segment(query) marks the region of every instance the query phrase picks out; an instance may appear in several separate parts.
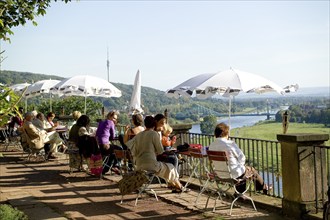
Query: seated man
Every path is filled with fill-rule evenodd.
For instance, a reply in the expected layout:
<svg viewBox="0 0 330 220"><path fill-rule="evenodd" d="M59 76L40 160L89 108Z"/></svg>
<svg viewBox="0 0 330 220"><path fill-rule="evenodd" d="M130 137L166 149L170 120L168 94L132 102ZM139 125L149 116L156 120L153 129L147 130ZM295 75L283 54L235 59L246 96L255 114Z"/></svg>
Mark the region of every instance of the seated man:
<svg viewBox="0 0 330 220"><path fill-rule="evenodd" d="M49 135L49 139L54 140L53 142L57 143L57 144L56 148L60 146L61 146L61 151L64 152L67 148L64 144L64 142L59 133L53 131L56 131L56 126L46 128L45 117L43 113L39 112L36 116L32 121L32 124L36 126L39 130L45 130Z"/></svg>
<svg viewBox="0 0 330 220"><path fill-rule="evenodd" d="M47 155L47 159L56 159L56 158L53 153L58 145L62 144L61 140L57 139L55 135L56 131L47 132L46 130L41 130L36 127L32 122L32 121L34 117L32 112L27 112L25 115L25 120L22 127L23 133L24 134L28 144L30 148L40 149L43 148L48 142L50 145L50 149L48 153L46 149L45 150L45 151Z"/></svg>
<svg viewBox="0 0 330 220"><path fill-rule="evenodd" d="M229 158L229 165L232 178L242 179L246 176L252 176L256 184L256 190L258 191L262 190L266 195L271 188L266 184L265 184L263 179L255 169L255 168L245 165L246 160L245 156L239 147L232 140L228 140L229 136L229 126L224 123L221 123L216 126L214 133L216 138L214 142L209 145L209 150L216 151L227 151ZM243 192L246 187L245 183L240 185L235 188L240 192Z"/></svg>

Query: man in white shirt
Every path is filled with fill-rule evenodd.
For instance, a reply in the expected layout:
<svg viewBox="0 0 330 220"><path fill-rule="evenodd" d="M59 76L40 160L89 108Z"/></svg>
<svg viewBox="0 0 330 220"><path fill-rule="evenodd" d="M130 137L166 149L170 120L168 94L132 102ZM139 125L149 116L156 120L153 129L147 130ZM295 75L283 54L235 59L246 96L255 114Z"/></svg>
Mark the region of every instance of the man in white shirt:
<svg viewBox="0 0 330 220"><path fill-rule="evenodd" d="M240 179L246 177L244 176L249 176L253 175L256 185L256 190L259 191L263 190L264 193L267 194L269 189L268 185L264 183L263 179L255 169L255 168L245 165L246 158L244 154L234 141L228 139L229 137L229 126L224 123L221 123L216 126L214 133L216 138L214 142L209 145L209 150L218 151L226 151L229 157L228 161L230 170L232 177ZM236 187L239 192L244 192L246 185L242 183L240 186Z"/></svg>

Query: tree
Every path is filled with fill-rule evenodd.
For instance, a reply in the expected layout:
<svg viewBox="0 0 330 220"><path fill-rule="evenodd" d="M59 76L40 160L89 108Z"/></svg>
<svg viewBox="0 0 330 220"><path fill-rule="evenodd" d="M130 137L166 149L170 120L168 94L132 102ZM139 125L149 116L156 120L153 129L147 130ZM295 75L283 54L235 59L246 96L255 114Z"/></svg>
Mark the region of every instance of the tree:
<svg viewBox="0 0 330 220"><path fill-rule="evenodd" d="M13 35L12 28L17 26L26 24L27 21L32 21L33 25L37 25L36 20L35 22L35 17L40 15L44 16L46 13L46 9L50 6L51 0L28 0L24 1L20 0L2 0L0 3L0 39L3 39L5 41L10 41L9 35ZM72 0L61 0L66 3ZM58 0L54 0L55 2Z"/></svg>
<svg viewBox="0 0 330 220"><path fill-rule="evenodd" d="M216 116L212 115L208 115L203 118L203 120L200 125L201 131L204 134L213 134L217 121L217 120Z"/></svg>

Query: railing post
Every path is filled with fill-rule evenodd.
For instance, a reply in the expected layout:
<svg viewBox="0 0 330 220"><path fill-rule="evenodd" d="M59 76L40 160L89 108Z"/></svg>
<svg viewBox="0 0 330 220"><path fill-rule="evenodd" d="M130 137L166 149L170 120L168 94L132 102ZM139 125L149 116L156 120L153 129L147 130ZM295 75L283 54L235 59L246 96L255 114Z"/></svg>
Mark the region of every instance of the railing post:
<svg viewBox="0 0 330 220"><path fill-rule="evenodd" d="M320 163L321 160L319 152L315 154L313 146L322 145L329 139L329 134L314 134L304 133L302 134L278 134L277 138L281 145L282 168L283 186L283 195L282 204L283 214L300 219L305 214L312 211L315 211L315 207L316 197L321 198L321 188L326 186L326 178L321 178L321 169L325 169L327 167ZM314 173L314 166L318 172ZM315 176L317 180L317 185L315 185ZM315 189L319 189L316 194ZM315 149L321 150L319 147Z"/></svg>

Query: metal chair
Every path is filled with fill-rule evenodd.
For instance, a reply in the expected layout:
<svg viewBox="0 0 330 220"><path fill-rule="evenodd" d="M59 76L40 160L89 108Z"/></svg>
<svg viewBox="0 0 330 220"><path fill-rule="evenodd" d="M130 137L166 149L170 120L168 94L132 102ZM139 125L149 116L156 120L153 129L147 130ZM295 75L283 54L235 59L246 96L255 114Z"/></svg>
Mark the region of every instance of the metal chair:
<svg viewBox="0 0 330 220"><path fill-rule="evenodd" d="M161 188L161 183L160 178L154 173L156 172L150 171L145 171L147 178L148 176L148 181L144 184L143 185L143 186L139 188L135 203L135 207L137 205L139 197L141 196L142 198L142 193L144 192L151 191L155 197L158 202L158 200L157 193L150 187L154 179L155 178L156 178Z"/></svg>
<svg viewBox="0 0 330 220"><path fill-rule="evenodd" d="M230 168L228 162L228 156L226 151L207 151L208 158L210 163L210 171L208 174L208 180L207 180L198 196L199 196L207 189L210 182L215 182L216 188L216 192L218 195L214 202L213 213L216 208L216 201L220 198L222 202L222 195L226 194L227 191L232 188L234 189L236 198L231 202L230 211L230 215L231 215L234 204L239 198L248 199L250 200L252 204L254 209L257 210L254 203L253 199L245 194L249 189L252 182L252 177L247 177L243 179L236 179L231 176ZM235 187L242 183L246 183L246 188L244 192L239 192ZM205 206L205 210L207 208L208 202L211 195L210 193Z"/></svg>
<svg viewBox="0 0 330 220"><path fill-rule="evenodd" d="M118 161L118 165L121 175L128 173L129 171L133 171L133 165L132 163L133 159L131 155L130 151L126 150L114 150L114 152L115 156Z"/></svg>

